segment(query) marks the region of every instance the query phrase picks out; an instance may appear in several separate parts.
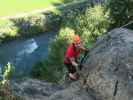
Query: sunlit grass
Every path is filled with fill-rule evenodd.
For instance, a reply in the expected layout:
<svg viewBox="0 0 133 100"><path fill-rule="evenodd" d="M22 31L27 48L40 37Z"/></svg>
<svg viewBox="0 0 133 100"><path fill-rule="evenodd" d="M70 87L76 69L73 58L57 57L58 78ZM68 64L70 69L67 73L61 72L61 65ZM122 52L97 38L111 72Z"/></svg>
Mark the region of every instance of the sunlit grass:
<svg viewBox="0 0 133 100"><path fill-rule="evenodd" d="M4 19L0 19L0 28L6 25L6 26L10 26L13 25L13 22L7 19L3 20Z"/></svg>
<svg viewBox="0 0 133 100"><path fill-rule="evenodd" d="M59 4L63 3L63 0L1 0L0 3L0 16L11 16L15 15L19 13L23 13L32 11L38 9L44 9L50 7L48 6L53 6L55 4Z"/></svg>

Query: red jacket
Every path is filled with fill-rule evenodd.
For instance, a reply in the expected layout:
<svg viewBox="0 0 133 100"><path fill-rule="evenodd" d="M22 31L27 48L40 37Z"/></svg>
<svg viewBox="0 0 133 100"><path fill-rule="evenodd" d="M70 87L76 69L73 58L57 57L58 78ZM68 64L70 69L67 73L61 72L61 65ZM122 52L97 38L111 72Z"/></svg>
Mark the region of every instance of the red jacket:
<svg viewBox="0 0 133 100"><path fill-rule="evenodd" d="M65 55L64 60L64 64L70 64L71 63L69 59L69 58L73 58L72 57L76 59L77 59L77 58L80 54L81 50L76 50L75 46L73 45L75 44L70 44L67 49Z"/></svg>

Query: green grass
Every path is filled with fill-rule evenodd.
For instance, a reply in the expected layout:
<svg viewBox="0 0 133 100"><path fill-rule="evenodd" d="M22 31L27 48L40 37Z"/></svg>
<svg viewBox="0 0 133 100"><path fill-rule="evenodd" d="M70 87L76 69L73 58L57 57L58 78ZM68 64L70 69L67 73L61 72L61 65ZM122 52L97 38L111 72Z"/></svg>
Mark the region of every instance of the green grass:
<svg viewBox="0 0 133 100"><path fill-rule="evenodd" d="M53 6L53 4L59 4L63 3L63 0L0 0L0 17L7 16L14 16L14 15L23 13L33 11L37 9L44 9L50 7L48 6Z"/></svg>

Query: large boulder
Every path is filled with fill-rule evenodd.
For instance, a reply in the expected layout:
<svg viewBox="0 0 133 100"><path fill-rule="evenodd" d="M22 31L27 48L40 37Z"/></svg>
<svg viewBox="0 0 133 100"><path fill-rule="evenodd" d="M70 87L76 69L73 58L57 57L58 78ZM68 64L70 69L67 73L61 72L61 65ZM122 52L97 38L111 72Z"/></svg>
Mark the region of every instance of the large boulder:
<svg viewBox="0 0 133 100"><path fill-rule="evenodd" d="M101 100L133 100L133 31L131 30L126 29L122 28L118 28L109 32L104 36L98 39L94 47L89 54L87 59L84 64L84 68L83 68L81 80L83 81L86 88L91 89L94 91L95 91L96 95L97 95L103 99Z"/></svg>

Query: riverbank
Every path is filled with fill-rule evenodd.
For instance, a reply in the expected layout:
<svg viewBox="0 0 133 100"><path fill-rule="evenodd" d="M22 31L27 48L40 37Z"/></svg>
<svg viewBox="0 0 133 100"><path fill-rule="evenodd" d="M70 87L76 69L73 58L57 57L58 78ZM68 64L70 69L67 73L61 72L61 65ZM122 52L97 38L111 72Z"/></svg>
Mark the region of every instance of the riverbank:
<svg viewBox="0 0 133 100"><path fill-rule="evenodd" d="M80 9L86 5L87 0L85 0L78 2L70 3L63 5L52 7L51 7L47 9L34 11L30 13L23 14L18 16L11 17L10 15L8 18L8 16L1 19L0 20L0 43L4 43L3 42L15 40L15 39L25 37L23 38L31 37L38 34L48 32L55 31L55 32L59 30L60 28L61 21L63 17L68 11L73 10Z"/></svg>

